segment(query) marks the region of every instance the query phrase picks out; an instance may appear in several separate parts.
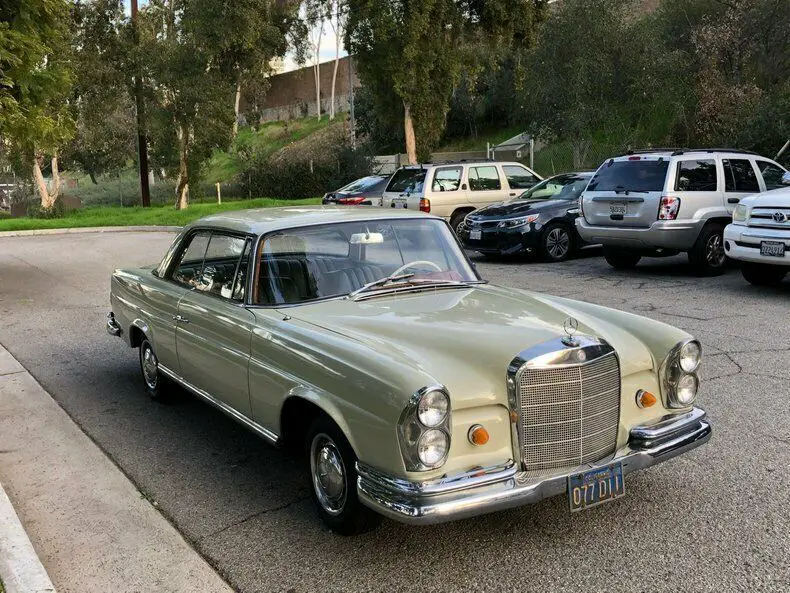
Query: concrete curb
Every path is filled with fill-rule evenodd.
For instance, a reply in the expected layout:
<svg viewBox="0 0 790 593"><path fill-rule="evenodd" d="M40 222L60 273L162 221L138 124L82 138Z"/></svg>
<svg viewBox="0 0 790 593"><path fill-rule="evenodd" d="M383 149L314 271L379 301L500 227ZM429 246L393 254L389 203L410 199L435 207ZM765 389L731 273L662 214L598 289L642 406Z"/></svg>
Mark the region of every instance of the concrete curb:
<svg viewBox="0 0 790 593"><path fill-rule="evenodd" d="M178 226L110 226L108 227L88 227L66 228L42 229L10 231L0 231L0 238L45 235L74 234L93 233L116 232L175 232L179 231L184 227Z"/></svg>
<svg viewBox="0 0 790 593"><path fill-rule="evenodd" d="M56 591L28 537L6 493L0 484L0 579L7 593L40 593Z"/></svg>

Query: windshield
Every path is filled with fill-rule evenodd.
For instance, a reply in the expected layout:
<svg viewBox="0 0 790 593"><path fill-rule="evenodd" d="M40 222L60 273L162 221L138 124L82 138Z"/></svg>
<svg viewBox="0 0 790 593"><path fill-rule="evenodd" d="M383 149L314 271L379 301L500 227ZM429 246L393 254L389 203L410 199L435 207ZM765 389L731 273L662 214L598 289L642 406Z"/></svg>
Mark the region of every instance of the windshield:
<svg viewBox="0 0 790 593"><path fill-rule="evenodd" d="M660 191L664 188L668 164L667 160L662 159L658 160L642 160L608 161L601 166L595 174L588 187L587 191L620 191L624 190L635 191Z"/></svg>
<svg viewBox="0 0 790 593"><path fill-rule="evenodd" d="M585 188L590 178L589 175L566 174L552 177L541 182L515 199L519 201L526 200L576 200Z"/></svg>
<svg viewBox="0 0 790 593"><path fill-rule="evenodd" d="M339 193L351 193L360 192L370 188L383 181L384 178L377 176L369 176L356 180L336 191Z"/></svg>
<svg viewBox="0 0 790 593"><path fill-rule="evenodd" d="M422 192L426 173L425 169L400 169L394 173L387 188L386 192L417 193Z"/></svg>
<svg viewBox="0 0 790 593"><path fill-rule="evenodd" d="M286 230L265 236L260 244L258 276L252 301L260 305L291 304L347 295L373 282L395 275L405 275L404 282L422 286L453 282L475 282L479 279L460 249L452 233L442 220L425 219L376 220L331 224Z"/></svg>

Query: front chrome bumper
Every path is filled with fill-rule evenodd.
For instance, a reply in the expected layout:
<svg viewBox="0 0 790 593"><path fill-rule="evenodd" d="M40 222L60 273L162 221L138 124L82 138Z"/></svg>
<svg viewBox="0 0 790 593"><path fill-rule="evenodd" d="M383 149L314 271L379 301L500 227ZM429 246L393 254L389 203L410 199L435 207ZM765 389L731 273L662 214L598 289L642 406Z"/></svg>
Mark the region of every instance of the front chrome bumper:
<svg viewBox="0 0 790 593"><path fill-rule="evenodd" d="M415 482L391 477L361 463L357 464L359 497L363 504L388 517L404 523L417 524L431 524L464 518L537 502L543 499L565 493L569 475L618 462L622 463L623 474L646 468L687 452L708 441L712 433L711 424L703 410L694 407L690 412L666 416L656 424L632 428L629 442L611 457L563 473L537 478L523 474L512 459L497 467L472 469L460 475L443 477L423 482Z"/></svg>
<svg viewBox="0 0 790 593"><path fill-rule="evenodd" d="M122 329L115 319L113 312L107 313L106 330L109 335L116 336L120 336L122 332Z"/></svg>

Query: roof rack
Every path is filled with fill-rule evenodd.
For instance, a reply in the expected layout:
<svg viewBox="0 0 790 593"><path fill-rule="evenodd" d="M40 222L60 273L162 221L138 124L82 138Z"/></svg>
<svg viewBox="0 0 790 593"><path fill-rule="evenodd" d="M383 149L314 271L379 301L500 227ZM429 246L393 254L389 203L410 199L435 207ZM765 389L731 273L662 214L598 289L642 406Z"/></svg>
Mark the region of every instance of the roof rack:
<svg viewBox="0 0 790 593"><path fill-rule="evenodd" d="M758 155L759 153L752 151L728 148L653 148L651 149L647 149L629 150L625 153L617 156L623 156L656 153L663 153L670 152L672 157L688 153L713 153L728 152L738 154Z"/></svg>

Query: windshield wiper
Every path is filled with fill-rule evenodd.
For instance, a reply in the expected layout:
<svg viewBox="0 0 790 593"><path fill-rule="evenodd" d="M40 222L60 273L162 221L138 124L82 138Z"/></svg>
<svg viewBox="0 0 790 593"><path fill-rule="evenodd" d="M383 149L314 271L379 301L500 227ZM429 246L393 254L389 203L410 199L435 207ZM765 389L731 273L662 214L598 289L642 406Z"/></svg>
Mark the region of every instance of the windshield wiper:
<svg viewBox="0 0 790 593"><path fill-rule="evenodd" d="M436 280L428 278L414 278L414 273L400 275L387 277L371 282L348 294L348 299L353 299L357 296L372 289L377 288L384 287L388 284L393 284L397 283L397 286L412 285L419 285L423 286L428 285L438 287L469 286L469 281L445 280ZM404 280L408 281L400 283Z"/></svg>
<svg viewBox="0 0 790 593"><path fill-rule="evenodd" d="M627 189L623 186L616 186L613 191L617 194L621 193L619 192L624 192L626 196L630 193L649 193L645 190L639 190Z"/></svg>
<svg viewBox="0 0 790 593"><path fill-rule="evenodd" d="M355 290L349 293L348 297L352 298L361 293L376 287L382 286L388 283L411 278L416 274L413 273L406 274L402 274L394 276L389 276L370 282Z"/></svg>

